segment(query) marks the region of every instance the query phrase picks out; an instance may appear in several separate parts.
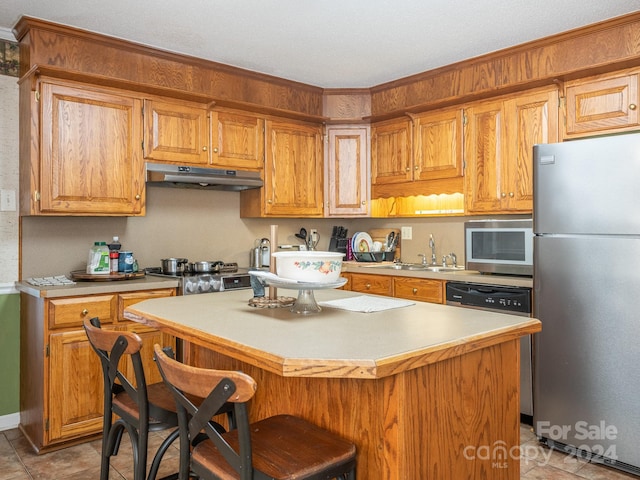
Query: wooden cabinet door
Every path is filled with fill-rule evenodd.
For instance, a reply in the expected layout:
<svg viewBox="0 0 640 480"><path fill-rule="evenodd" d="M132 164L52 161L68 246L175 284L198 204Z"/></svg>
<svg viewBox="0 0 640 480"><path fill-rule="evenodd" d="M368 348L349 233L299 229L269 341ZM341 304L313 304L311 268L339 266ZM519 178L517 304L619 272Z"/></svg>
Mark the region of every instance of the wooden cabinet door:
<svg viewBox="0 0 640 480"><path fill-rule="evenodd" d="M147 326L140 324L132 323L124 327L118 327L126 330L134 332L140 336L143 345L140 352L146 382L149 384L158 383L163 381L154 359L154 345L158 344L162 347L171 347L175 353L176 344L175 337L169 335ZM133 382L135 377L131 360L127 357L125 365L121 366L123 373Z"/></svg>
<svg viewBox="0 0 640 480"><path fill-rule="evenodd" d="M394 277L394 297L440 304L444 304L444 281L439 280L416 278Z"/></svg>
<svg viewBox="0 0 640 480"><path fill-rule="evenodd" d="M118 322L122 323L126 322L126 326L119 327L136 333L141 337L143 344L141 355L144 370L147 383L155 383L163 381L153 358L153 347L156 342L163 347L168 346L172 347L175 352L176 345L176 341L175 337L138 323L127 321L124 317L124 310L128 307L137 303L148 299L175 296L175 289L158 289L156 290L136 291L132 292L122 293L118 294ZM128 378L134 379L132 365L129 359L127 364L123 369Z"/></svg>
<svg viewBox="0 0 640 480"><path fill-rule="evenodd" d="M146 99L144 103L144 155L145 159L164 162L181 163L186 163L198 165L207 165L209 161L209 125L206 107L180 102L175 102Z"/></svg>
<svg viewBox="0 0 640 480"><path fill-rule="evenodd" d="M100 432L102 428L103 408L103 381L101 364L96 354L91 347L83 329L50 334L49 355L45 360L48 371L48 401L44 409L45 427L45 443L85 436Z"/></svg>
<svg viewBox="0 0 640 480"><path fill-rule="evenodd" d="M458 108L426 113L414 118L414 127L413 153L414 165L413 180L428 180L445 178L460 177L463 173L463 140L462 136L463 120L463 110Z"/></svg>
<svg viewBox="0 0 640 480"><path fill-rule="evenodd" d="M211 112L212 138L211 146L212 150L211 157L211 163L215 166L234 168L241 168L261 170L264 166L264 119L258 117L237 112L221 110Z"/></svg>
<svg viewBox="0 0 640 480"><path fill-rule="evenodd" d="M144 215L145 182L141 151L141 100L110 90L72 84L43 82L41 86L42 114L41 119L40 212L45 214Z"/></svg>
<svg viewBox="0 0 640 480"><path fill-rule="evenodd" d="M381 275L371 275L352 273L350 282L352 291L375 294L390 296L393 296L393 277Z"/></svg>
<svg viewBox="0 0 640 480"><path fill-rule="evenodd" d="M368 126L355 126L353 127L328 127L325 170L325 193L326 205L325 216L368 216L370 201L369 174L369 143Z"/></svg>
<svg viewBox="0 0 640 480"><path fill-rule="evenodd" d="M371 166L372 184L384 184L405 182L413 179L412 165L411 128L411 123L409 119L401 119L377 124L372 127L371 134Z"/></svg>
<svg viewBox="0 0 640 480"><path fill-rule="evenodd" d="M565 137L576 137L588 134L600 134L635 128L639 125L638 104L638 73L625 73L620 75L605 75L569 82L565 85L566 107Z"/></svg>
<svg viewBox="0 0 640 480"><path fill-rule="evenodd" d="M465 155L466 165L465 176L466 210L470 213L530 213L533 208L533 146L537 143L550 143L558 140L558 93L556 88L539 90L524 94L515 95L499 100L479 103L468 108L465 113L467 118L464 132L465 138Z"/></svg>
<svg viewBox="0 0 640 480"><path fill-rule="evenodd" d="M502 162L502 147L503 113L501 100L476 104L465 110L466 122L464 133L465 157L466 164L465 176L466 210L470 212L495 212L501 210L500 183L500 172L499 167Z"/></svg>
<svg viewBox="0 0 640 480"><path fill-rule="evenodd" d="M558 93L556 89L517 96L505 102L505 135L503 163L503 170L504 174L501 179L500 195L503 200L502 210L514 213L522 212L527 213L533 211L533 148L534 144L553 143L558 142Z"/></svg>
<svg viewBox="0 0 640 480"><path fill-rule="evenodd" d="M323 216L323 173L322 132L319 126L282 121L268 120L266 124L267 146L265 169L265 184L264 188L265 202L265 214L269 216Z"/></svg>

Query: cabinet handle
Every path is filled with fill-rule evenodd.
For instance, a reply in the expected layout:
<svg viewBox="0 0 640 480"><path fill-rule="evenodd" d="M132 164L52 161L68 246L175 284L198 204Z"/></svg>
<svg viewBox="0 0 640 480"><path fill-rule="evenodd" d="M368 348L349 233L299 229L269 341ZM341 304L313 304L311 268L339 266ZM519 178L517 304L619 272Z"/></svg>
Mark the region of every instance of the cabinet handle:
<svg viewBox="0 0 640 480"><path fill-rule="evenodd" d="M512 192L510 192L509 195L510 198L513 198L514 197L514 193Z"/></svg>
<svg viewBox="0 0 640 480"><path fill-rule="evenodd" d="M267 200L267 202L268 204L272 204L274 202L272 201L274 200L271 199Z"/></svg>
<svg viewBox="0 0 640 480"><path fill-rule="evenodd" d="M88 309L83 309L81 313L82 313L82 316L87 316L89 312Z"/></svg>
<svg viewBox="0 0 640 480"><path fill-rule="evenodd" d="M366 205L366 201L363 200L361 203L363 206Z"/></svg>
<svg viewBox="0 0 640 480"><path fill-rule="evenodd" d="M370 289L371 288L371 284L367 283L365 286L366 289Z"/></svg>
<svg viewBox="0 0 640 480"><path fill-rule="evenodd" d="M418 289L417 288L413 288L413 293L414 295L418 293Z"/></svg>
<svg viewBox="0 0 640 480"><path fill-rule="evenodd" d="M214 153L218 153L218 148L216 147L214 147L213 151Z"/></svg>
<svg viewBox="0 0 640 480"><path fill-rule="evenodd" d="M135 197L136 200L140 200L141 197L140 194L136 194Z"/></svg>
<svg viewBox="0 0 640 480"><path fill-rule="evenodd" d="M506 195L503 191L503 193L501 193L501 197L504 198L506 197Z"/></svg>
<svg viewBox="0 0 640 480"><path fill-rule="evenodd" d="M202 149L202 151L206 152L207 150L207 146L203 146Z"/></svg>
<svg viewBox="0 0 640 480"><path fill-rule="evenodd" d="M419 166L415 166L414 169L416 171L420 170L419 169Z"/></svg>
<svg viewBox="0 0 640 480"><path fill-rule="evenodd" d="M410 168L408 167L406 167L406 172L409 172L410 170Z"/></svg>
<svg viewBox="0 0 640 480"><path fill-rule="evenodd" d="M630 110L636 110L637 107L636 104L630 104L629 107Z"/></svg>

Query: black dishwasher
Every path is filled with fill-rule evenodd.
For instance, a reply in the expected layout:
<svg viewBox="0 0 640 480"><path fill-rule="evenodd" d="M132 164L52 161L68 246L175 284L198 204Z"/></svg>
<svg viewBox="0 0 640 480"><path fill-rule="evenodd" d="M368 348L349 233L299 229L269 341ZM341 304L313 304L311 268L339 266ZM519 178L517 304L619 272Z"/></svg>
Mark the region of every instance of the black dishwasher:
<svg viewBox="0 0 640 480"><path fill-rule="evenodd" d="M446 282L446 304L454 306L492 311L530 317L532 312L531 303L531 288L525 287L515 287L472 283L452 282ZM533 414L531 335L521 337L521 414L530 418Z"/></svg>

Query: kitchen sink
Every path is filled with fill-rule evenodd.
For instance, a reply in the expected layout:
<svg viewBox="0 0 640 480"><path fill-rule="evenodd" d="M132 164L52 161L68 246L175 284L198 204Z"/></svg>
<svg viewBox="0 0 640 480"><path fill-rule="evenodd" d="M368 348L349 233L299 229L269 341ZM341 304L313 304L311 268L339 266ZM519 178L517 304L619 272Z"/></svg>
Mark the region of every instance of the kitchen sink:
<svg viewBox="0 0 640 480"><path fill-rule="evenodd" d="M398 270L422 271L433 272L456 272L463 271L465 267L459 266L450 266L426 265L419 263L396 263L394 264L386 264L376 265L374 264L366 266L369 268L376 268Z"/></svg>

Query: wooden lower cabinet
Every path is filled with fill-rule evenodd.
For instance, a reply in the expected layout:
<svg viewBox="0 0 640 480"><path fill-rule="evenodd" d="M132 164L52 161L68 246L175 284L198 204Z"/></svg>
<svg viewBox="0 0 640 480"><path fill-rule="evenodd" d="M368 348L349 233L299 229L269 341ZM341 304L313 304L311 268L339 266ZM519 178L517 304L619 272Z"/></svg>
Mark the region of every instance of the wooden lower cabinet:
<svg viewBox="0 0 640 480"><path fill-rule="evenodd" d="M365 274L351 273L350 290L358 292L382 295L393 296L393 276L377 275L369 275Z"/></svg>
<svg viewBox="0 0 640 480"><path fill-rule="evenodd" d="M374 275L349 272L351 273L341 275L348 278L348 281L344 288L352 291L389 296L432 303L445 304L445 281L441 280L412 277L402 277L386 275Z"/></svg>
<svg viewBox="0 0 640 480"><path fill-rule="evenodd" d="M175 288L164 289L83 296L48 298L40 298L21 293L21 373L20 428L37 453L42 453L73 444L83 442L101 434L103 411L103 385L101 365L97 356L90 346L82 325L84 318L99 317L103 328L136 331L143 339L142 356L148 383L162 381L153 360L153 343L175 346L174 338L146 326L124 321L122 313L127 306L145 299L175 295Z"/></svg>
<svg viewBox="0 0 640 480"><path fill-rule="evenodd" d="M441 304L445 303L445 294L444 281L438 280L418 278L396 277L393 282L394 284L394 296L401 298Z"/></svg>

